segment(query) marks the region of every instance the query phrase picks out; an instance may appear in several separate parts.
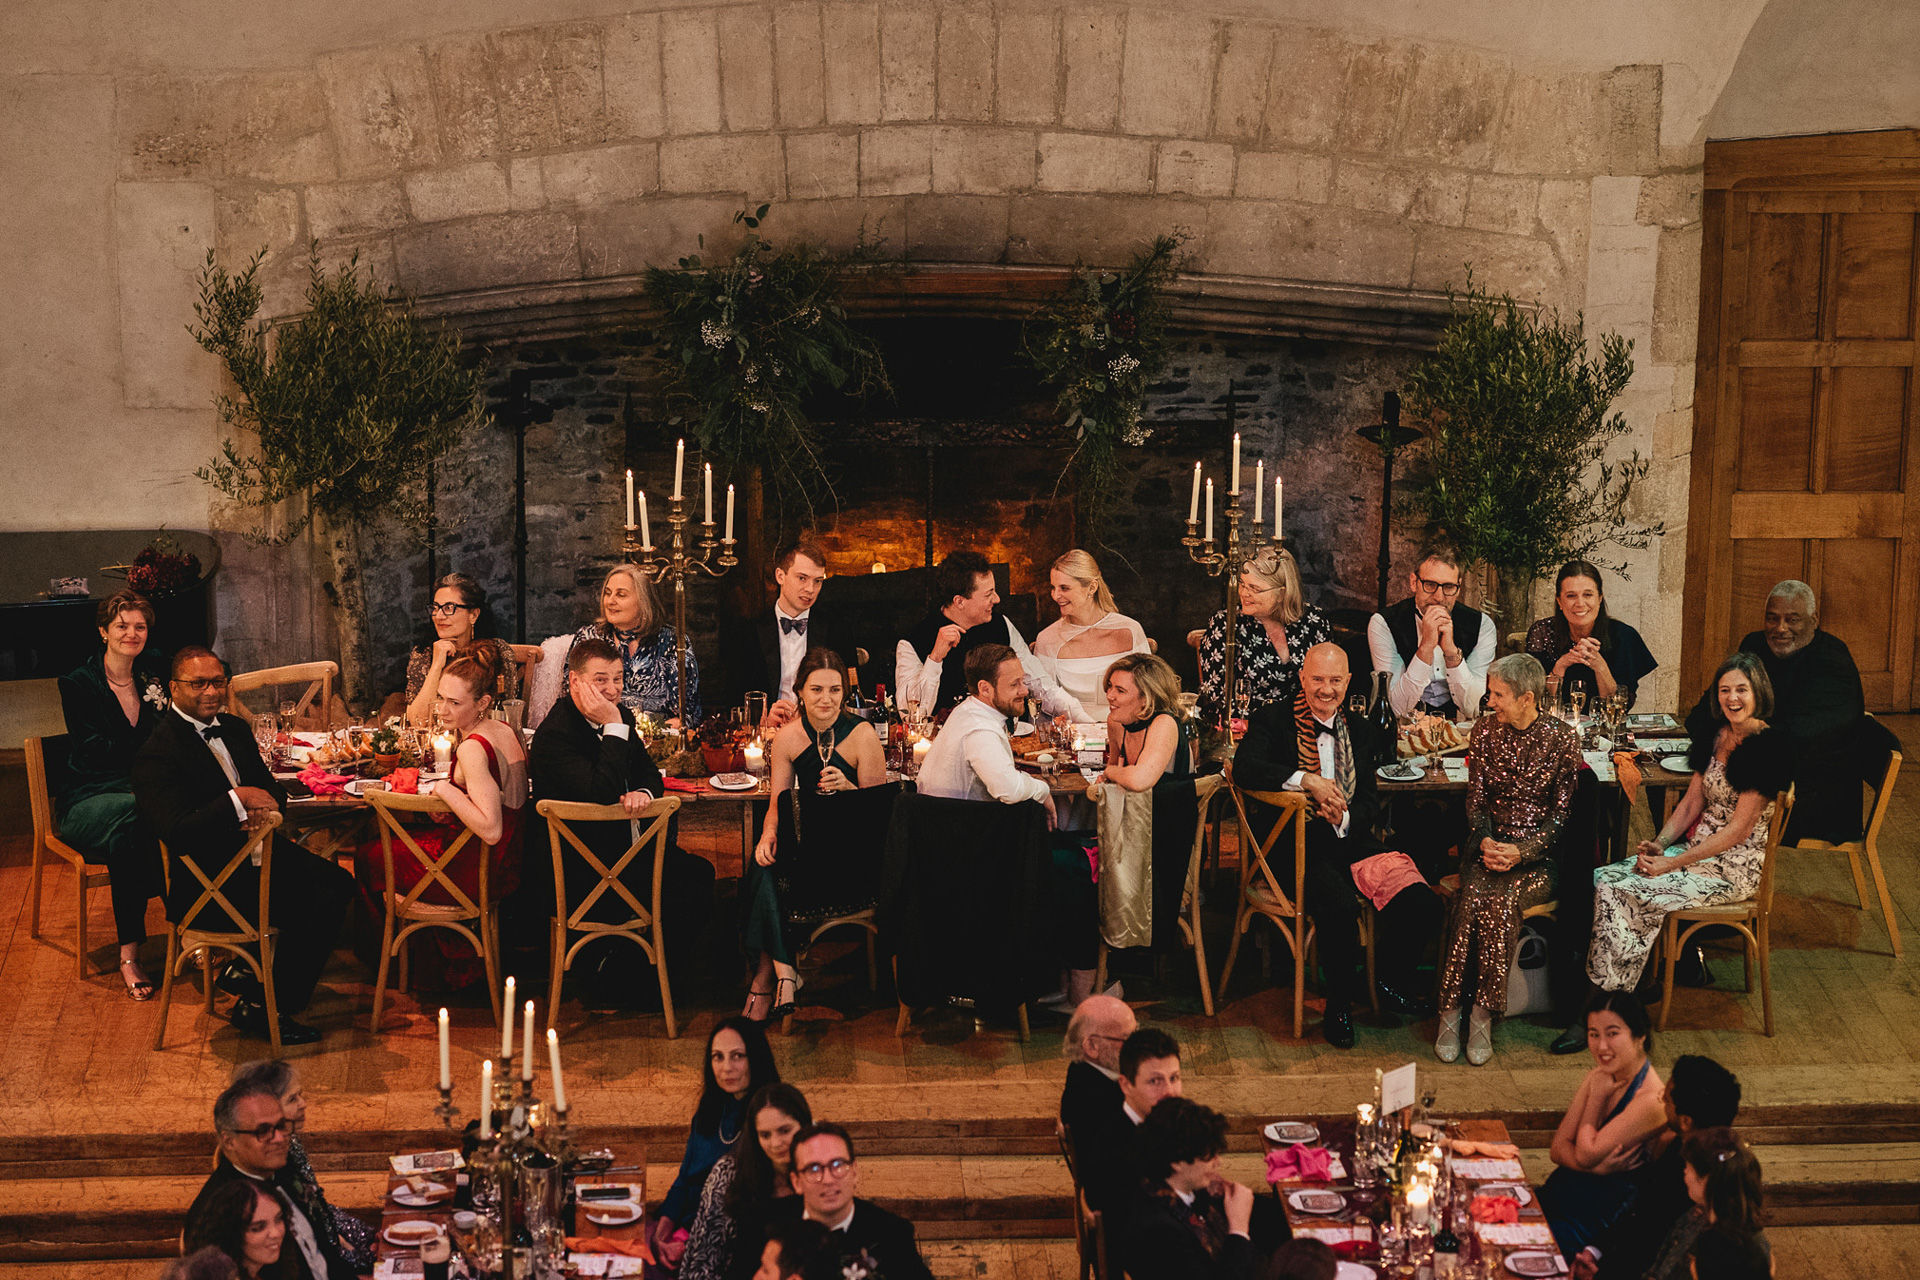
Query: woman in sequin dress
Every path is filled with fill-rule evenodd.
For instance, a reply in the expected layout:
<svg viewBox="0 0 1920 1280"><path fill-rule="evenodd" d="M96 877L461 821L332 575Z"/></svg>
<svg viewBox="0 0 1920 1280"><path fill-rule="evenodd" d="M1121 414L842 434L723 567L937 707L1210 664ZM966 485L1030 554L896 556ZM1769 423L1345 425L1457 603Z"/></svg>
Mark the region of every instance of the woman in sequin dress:
<svg viewBox="0 0 1920 1280"><path fill-rule="evenodd" d="M1491 713L1477 720L1471 738L1471 771L1467 797L1469 836L1462 846L1459 892L1454 896L1441 962L1440 1027L1434 1050L1442 1062L1454 1062L1461 1052L1460 1024L1463 1005L1471 1004L1467 1059L1481 1066L1492 1056L1492 1017L1504 1009L1510 959L1524 909L1553 899L1557 872L1551 854L1573 796L1580 760L1575 732L1563 721L1540 713L1545 671L1534 657L1518 653L1497 660L1488 671L1487 698Z"/></svg>
<svg viewBox="0 0 1920 1280"><path fill-rule="evenodd" d="M676 631L662 621L650 580L633 565L622 563L608 571L600 593L600 618L576 632L574 641L596 637L613 645L621 658L623 670L622 705L637 711L670 717L677 715ZM698 664L691 648L687 655L686 726L690 731L701 719Z"/></svg>
<svg viewBox="0 0 1920 1280"><path fill-rule="evenodd" d="M1747 899L1757 890L1765 860L1767 837L1776 795L1790 785L1793 753L1785 731L1769 729L1765 718L1773 712L1773 693L1765 669L1755 655L1739 651L1722 663L1713 680L1717 704L1715 732L1693 739L1689 754L1693 776L1686 795L1653 839L1642 842L1631 857L1596 870L1593 937L1588 956L1588 978L1602 990L1627 991L1638 985L1648 954L1670 911Z"/></svg>
<svg viewBox="0 0 1920 1280"><path fill-rule="evenodd" d="M1290 705L1300 689L1300 666L1310 647L1333 639L1331 623L1324 613L1304 600L1299 572L1292 555L1283 549L1267 548L1243 565L1239 577L1239 612L1231 621L1236 630L1237 658L1236 689L1245 695L1248 713L1272 703ZM1227 614L1224 609L1211 617L1199 648L1202 711L1209 719L1221 715L1224 679Z"/></svg>

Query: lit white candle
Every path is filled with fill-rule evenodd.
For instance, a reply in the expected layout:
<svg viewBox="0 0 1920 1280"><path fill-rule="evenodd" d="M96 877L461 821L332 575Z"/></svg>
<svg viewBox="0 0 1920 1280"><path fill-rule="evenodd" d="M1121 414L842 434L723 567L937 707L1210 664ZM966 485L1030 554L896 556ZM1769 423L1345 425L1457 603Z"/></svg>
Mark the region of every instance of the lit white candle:
<svg viewBox="0 0 1920 1280"><path fill-rule="evenodd" d="M643 551L652 551L648 519L647 500L643 489L639 494L640 527L642 547Z"/></svg>
<svg viewBox="0 0 1920 1280"><path fill-rule="evenodd" d="M529 1000L524 1003L524 1018L522 1036L522 1080L527 1081L533 1080L534 1002Z"/></svg>
<svg viewBox="0 0 1920 1280"><path fill-rule="evenodd" d="M931 741L923 737L914 742L912 750L916 764L923 763L931 748Z"/></svg>
<svg viewBox="0 0 1920 1280"><path fill-rule="evenodd" d="M627 469L625 474L626 478L626 528L631 529L635 527L635 491L632 469Z"/></svg>
<svg viewBox="0 0 1920 1280"><path fill-rule="evenodd" d="M1406 1199L1408 1215L1411 1224L1417 1227L1426 1224L1431 1196L1429 1189L1423 1183L1415 1182L1407 1193Z"/></svg>
<svg viewBox="0 0 1920 1280"><path fill-rule="evenodd" d="M743 750L744 763L746 772L757 776L764 770L764 750L758 742L750 742Z"/></svg>
<svg viewBox="0 0 1920 1280"><path fill-rule="evenodd" d="M433 739L433 753L435 769L443 772L449 770L452 754L452 739L444 734Z"/></svg>
<svg viewBox="0 0 1920 1280"><path fill-rule="evenodd" d="M1282 536L1283 478L1276 476L1275 489L1274 537L1277 542Z"/></svg>
<svg viewBox="0 0 1920 1280"><path fill-rule="evenodd" d="M1256 535L1263 518L1264 460L1257 460L1256 465L1256 482L1254 488L1254 503L1253 526Z"/></svg>
<svg viewBox="0 0 1920 1280"><path fill-rule="evenodd" d="M479 1108L479 1127L478 1136L483 1139L491 1137L491 1115L493 1095L493 1060L483 1060L482 1065L481 1098ZM511 1025L510 1017L505 1020Z"/></svg>
<svg viewBox="0 0 1920 1280"><path fill-rule="evenodd" d="M451 1089L449 1012L444 1007L439 1010L438 1017L439 1057L439 1086L444 1092Z"/></svg>
<svg viewBox="0 0 1920 1280"><path fill-rule="evenodd" d="M713 513L712 490L712 469L710 463L705 463L704 468L704 523L711 526Z"/></svg>
<svg viewBox="0 0 1920 1280"><path fill-rule="evenodd" d="M1201 463L1195 462L1188 522L1196 522L1199 518L1199 503L1201 494L1202 476L1202 468Z"/></svg>
<svg viewBox="0 0 1920 1280"><path fill-rule="evenodd" d="M733 541L734 537L735 491L735 486L730 483L727 488L727 494L726 515L724 537L728 541Z"/></svg>
<svg viewBox="0 0 1920 1280"><path fill-rule="evenodd" d="M513 1012L515 1005L516 986L514 977L510 975L505 979L502 1025L501 1050L500 1057L505 1062L511 1062L513 1048Z"/></svg>
<svg viewBox="0 0 1920 1280"><path fill-rule="evenodd" d="M1233 436L1229 494L1237 495L1240 491L1240 453L1241 439L1240 434L1236 432Z"/></svg>
<svg viewBox="0 0 1920 1280"><path fill-rule="evenodd" d="M684 460L684 439L677 441L676 452L673 497L676 501L682 498L682 484Z"/></svg>
<svg viewBox="0 0 1920 1280"><path fill-rule="evenodd" d="M568 1107L563 1081L557 1034L556 1029L548 1028L547 1038L551 1069L553 1078L554 1105L557 1110L565 1112Z"/></svg>
<svg viewBox="0 0 1920 1280"><path fill-rule="evenodd" d="M1214 536L1213 531L1214 497L1213 483L1210 478L1205 481L1206 495L1205 529L1204 537L1207 542L1211 542Z"/></svg>

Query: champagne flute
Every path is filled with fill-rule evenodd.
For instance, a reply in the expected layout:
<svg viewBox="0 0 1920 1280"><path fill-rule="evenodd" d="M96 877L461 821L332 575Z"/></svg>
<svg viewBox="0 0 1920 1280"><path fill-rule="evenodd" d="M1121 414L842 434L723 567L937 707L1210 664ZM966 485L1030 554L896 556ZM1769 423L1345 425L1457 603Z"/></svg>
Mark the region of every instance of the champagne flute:
<svg viewBox="0 0 1920 1280"><path fill-rule="evenodd" d="M1546 702L1544 710L1556 716L1560 715L1562 677L1550 674L1545 677Z"/></svg>
<svg viewBox="0 0 1920 1280"><path fill-rule="evenodd" d="M254 738L264 759L271 756L277 731L275 716L271 713L262 713L254 717Z"/></svg>
<svg viewBox="0 0 1920 1280"><path fill-rule="evenodd" d="M835 748L835 736L831 726L818 736L815 745L823 770L829 766ZM827 789L822 782L816 787L822 794L826 793Z"/></svg>

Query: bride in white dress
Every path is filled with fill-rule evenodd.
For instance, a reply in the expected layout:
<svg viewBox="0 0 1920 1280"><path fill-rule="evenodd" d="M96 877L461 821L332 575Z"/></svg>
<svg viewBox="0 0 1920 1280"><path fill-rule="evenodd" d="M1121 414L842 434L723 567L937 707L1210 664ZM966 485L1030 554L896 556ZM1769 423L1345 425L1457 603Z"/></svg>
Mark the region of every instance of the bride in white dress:
<svg viewBox="0 0 1920 1280"><path fill-rule="evenodd" d="M1043 666L1085 708L1105 706L1104 676L1115 659L1126 654L1152 651L1140 623L1117 612L1113 598L1091 554L1076 548L1058 558L1050 569L1051 597L1060 610L1060 618L1039 633L1030 649Z"/></svg>

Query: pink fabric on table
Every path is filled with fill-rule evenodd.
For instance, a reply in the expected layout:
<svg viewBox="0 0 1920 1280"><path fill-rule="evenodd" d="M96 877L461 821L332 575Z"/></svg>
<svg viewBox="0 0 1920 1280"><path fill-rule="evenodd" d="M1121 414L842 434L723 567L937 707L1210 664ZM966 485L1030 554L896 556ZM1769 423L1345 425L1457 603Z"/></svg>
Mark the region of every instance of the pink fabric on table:
<svg viewBox="0 0 1920 1280"><path fill-rule="evenodd" d="M1358 890L1371 901L1376 909L1384 909L1397 893L1411 885L1426 883L1413 860L1405 853L1387 852L1358 861L1351 866L1352 877Z"/></svg>
<svg viewBox="0 0 1920 1280"><path fill-rule="evenodd" d="M344 785L351 779L347 776L334 774L325 770L318 766L311 765L297 775L297 779L315 796L335 795L343 793Z"/></svg>
<svg viewBox="0 0 1920 1280"><path fill-rule="evenodd" d="M1506 1224L1518 1222L1519 1201L1511 1196L1497 1195L1474 1195L1468 1206L1470 1216L1476 1223Z"/></svg>
<svg viewBox="0 0 1920 1280"><path fill-rule="evenodd" d="M663 782L666 789L679 792L697 794L703 790L702 785L696 781L678 778L664 778Z"/></svg>
<svg viewBox="0 0 1920 1280"><path fill-rule="evenodd" d="M1293 1180L1314 1181L1329 1181L1331 1174L1331 1153L1324 1148L1298 1145L1269 1150L1266 1154L1267 1173L1269 1182Z"/></svg>
<svg viewBox="0 0 1920 1280"><path fill-rule="evenodd" d="M388 788L390 792L405 794L418 794L419 777L421 771L417 768L408 767L395 769L387 776Z"/></svg>

